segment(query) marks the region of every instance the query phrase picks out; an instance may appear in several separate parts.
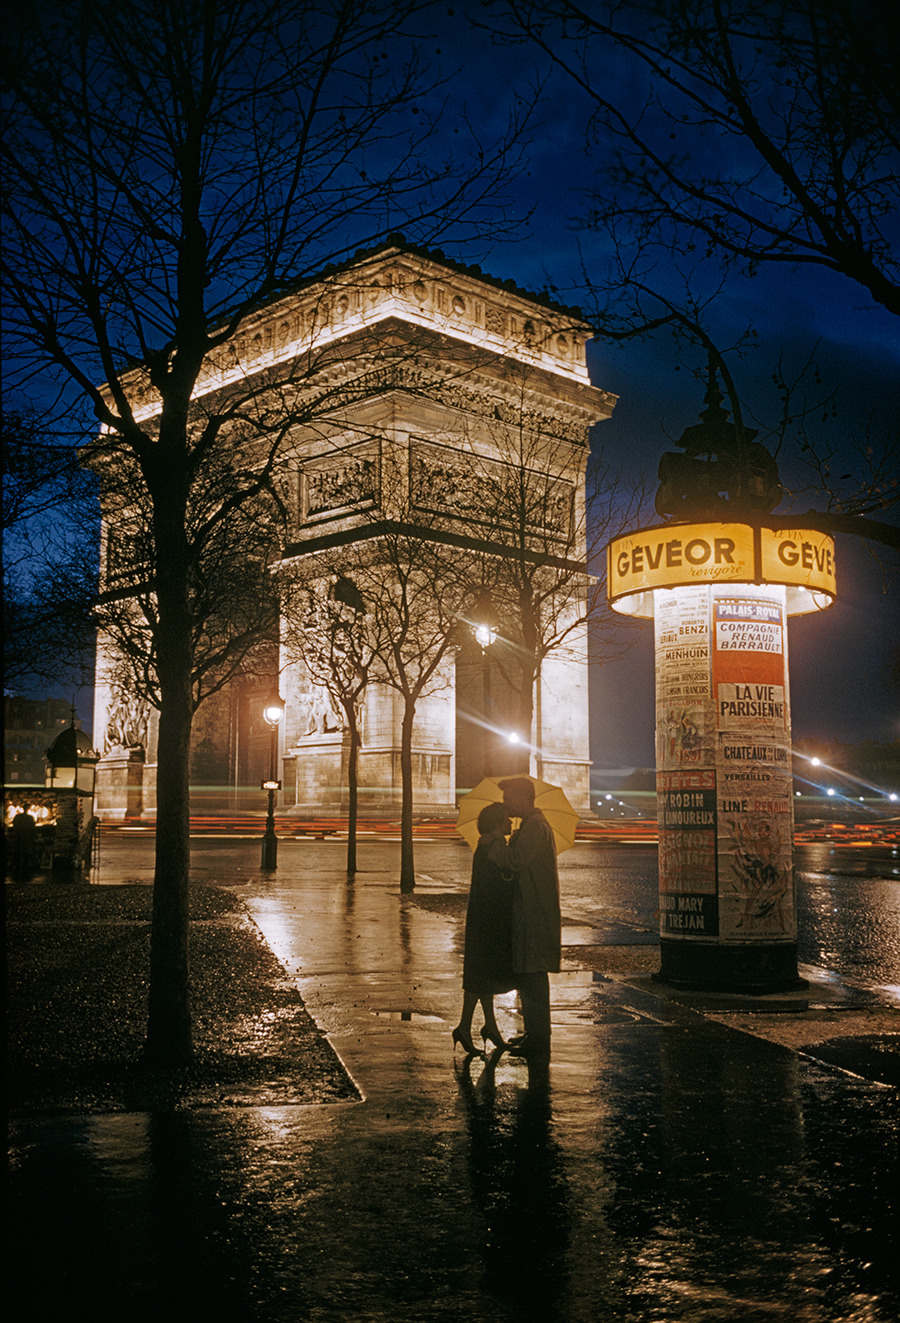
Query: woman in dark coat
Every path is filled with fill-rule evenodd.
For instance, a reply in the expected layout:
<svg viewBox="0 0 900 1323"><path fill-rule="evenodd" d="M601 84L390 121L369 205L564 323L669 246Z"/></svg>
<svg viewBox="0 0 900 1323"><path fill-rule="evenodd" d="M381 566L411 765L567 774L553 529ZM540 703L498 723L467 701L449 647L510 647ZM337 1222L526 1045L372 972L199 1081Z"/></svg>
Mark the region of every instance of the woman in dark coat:
<svg viewBox="0 0 900 1323"><path fill-rule="evenodd" d="M485 1022L480 1034L484 1043L491 1041L498 1047L506 1047L496 1021L493 1003L494 995L510 991L516 986L512 970L512 907L514 873L500 866L492 856L491 847L497 842L503 843L512 826L508 812L502 803L493 803L484 808L478 818L480 838L474 857L466 920L463 969L463 1007L459 1023L453 1031L454 1047L458 1042L468 1054L477 1052L471 1037L472 1019L477 1002L481 1001Z"/></svg>

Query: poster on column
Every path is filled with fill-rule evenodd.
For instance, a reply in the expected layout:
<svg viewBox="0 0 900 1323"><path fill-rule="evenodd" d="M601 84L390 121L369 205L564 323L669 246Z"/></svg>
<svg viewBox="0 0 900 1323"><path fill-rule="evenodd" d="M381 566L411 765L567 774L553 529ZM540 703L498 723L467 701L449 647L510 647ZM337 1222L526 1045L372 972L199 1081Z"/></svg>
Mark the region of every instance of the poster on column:
<svg viewBox="0 0 900 1323"><path fill-rule="evenodd" d="M657 808L659 837L660 935L668 937L716 937L719 929L717 886L716 815L716 773L711 767L693 770L661 771L657 772Z"/></svg>
<svg viewBox="0 0 900 1323"><path fill-rule="evenodd" d="M719 735L717 753L718 870L720 895L720 934L730 941L795 936L792 871L793 809L791 799L790 728L787 693L784 604L777 596L728 594L714 595L712 666Z"/></svg>
<svg viewBox="0 0 900 1323"><path fill-rule="evenodd" d="M655 603L657 740L657 767L662 770L713 765L715 753L715 711L710 684L709 591L704 585L657 592Z"/></svg>
<svg viewBox="0 0 900 1323"><path fill-rule="evenodd" d="M718 931L715 750L715 710L711 687L709 588L704 584L655 593L657 740L657 805L659 842L660 934L667 937L714 938Z"/></svg>
<svg viewBox="0 0 900 1323"><path fill-rule="evenodd" d="M713 603L713 681L719 731L758 729L762 726L784 729L787 718L784 682L784 626L782 604L776 599L725 596L716 598Z"/></svg>
<svg viewBox="0 0 900 1323"><path fill-rule="evenodd" d="M790 749L785 742L758 733L751 736L727 733L720 736L718 779L718 864L721 936L734 940L797 936L793 899L793 815L791 797Z"/></svg>

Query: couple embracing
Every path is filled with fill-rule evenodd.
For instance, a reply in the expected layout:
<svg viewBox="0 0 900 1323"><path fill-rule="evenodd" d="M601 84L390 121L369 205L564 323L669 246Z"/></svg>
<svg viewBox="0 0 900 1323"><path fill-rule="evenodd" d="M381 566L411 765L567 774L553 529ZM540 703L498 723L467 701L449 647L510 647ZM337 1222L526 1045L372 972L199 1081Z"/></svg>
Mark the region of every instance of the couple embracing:
<svg viewBox="0 0 900 1323"><path fill-rule="evenodd" d="M488 805L478 817L479 841L473 861L472 880L466 919L463 973L463 1006L460 1022L453 1032L453 1041L471 1053L476 1051L471 1036L472 1017L480 1000L486 1020L480 1034L485 1042L531 1060L548 1061L550 1053L550 1004L548 972L559 972L561 952L561 919L556 852L552 831L542 812L534 806L534 784L524 776L501 781L504 801ZM524 1032L506 1044L496 1023L492 997L517 988L524 1021ZM512 818L520 819L520 827L508 838Z"/></svg>

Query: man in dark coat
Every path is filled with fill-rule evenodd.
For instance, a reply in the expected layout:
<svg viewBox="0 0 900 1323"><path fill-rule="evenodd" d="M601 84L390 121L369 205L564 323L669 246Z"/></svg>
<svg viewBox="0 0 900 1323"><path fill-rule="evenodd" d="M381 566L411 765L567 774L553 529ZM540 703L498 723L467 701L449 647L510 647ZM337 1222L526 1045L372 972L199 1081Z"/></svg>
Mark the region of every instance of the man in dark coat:
<svg viewBox="0 0 900 1323"><path fill-rule="evenodd" d="M509 817L520 819L520 825L510 838L509 851L517 877L512 911L512 950L513 968L522 1005L524 1033L512 1050L531 1059L549 1059L551 1038L549 972L559 972L561 956L561 916L556 851L552 831L542 812L534 805L535 791L531 780L520 776L500 783Z"/></svg>

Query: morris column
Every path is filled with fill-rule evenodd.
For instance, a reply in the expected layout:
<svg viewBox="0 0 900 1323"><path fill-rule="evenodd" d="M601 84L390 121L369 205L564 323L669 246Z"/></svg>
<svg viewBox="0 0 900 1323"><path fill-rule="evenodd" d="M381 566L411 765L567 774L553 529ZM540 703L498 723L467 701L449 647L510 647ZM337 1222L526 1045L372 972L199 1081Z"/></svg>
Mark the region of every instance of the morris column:
<svg viewBox="0 0 900 1323"><path fill-rule="evenodd" d="M744 440L743 501L729 495L726 477L740 491L742 474L733 462L711 482L696 479L730 457L721 430L717 446L703 445L721 459L697 459L696 433L708 433L708 421L684 434L688 456L664 455L657 511L693 514L701 504L745 515L730 522L674 522L621 536L607 547L610 604L619 612L653 618L655 633L656 734L661 960L660 979L676 986L762 994L798 985L796 909L793 870L793 823L787 617L828 607L836 594L833 539L797 525L780 527L760 514L758 507L781 497L769 452ZM672 467L687 493L672 482ZM768 476L760 477L766 459L772 468Z"/></svg>

